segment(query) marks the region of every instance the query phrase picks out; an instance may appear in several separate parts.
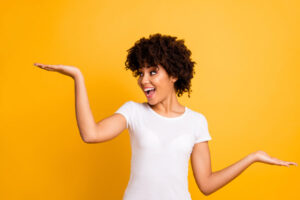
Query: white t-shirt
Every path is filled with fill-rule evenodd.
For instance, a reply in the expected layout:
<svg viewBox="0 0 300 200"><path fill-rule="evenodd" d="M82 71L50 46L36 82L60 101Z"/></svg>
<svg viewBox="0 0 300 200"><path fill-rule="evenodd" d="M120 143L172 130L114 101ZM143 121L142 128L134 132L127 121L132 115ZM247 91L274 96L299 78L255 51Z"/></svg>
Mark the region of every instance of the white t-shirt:
<svg viewBox="0 0 300 200"><path fill-rule="evenodd" d="M139 103L132 101L127 101L114 113L121 113L126 119L130 135L131 151L131 165L130 178L126 189L124 193L123 200L192 200L188 188L188 164L193 147L195 143L211 140L206 119L204 115L185 107L185 113L177 117L166 117L159 114L150 107L147 102Z"/></svg>

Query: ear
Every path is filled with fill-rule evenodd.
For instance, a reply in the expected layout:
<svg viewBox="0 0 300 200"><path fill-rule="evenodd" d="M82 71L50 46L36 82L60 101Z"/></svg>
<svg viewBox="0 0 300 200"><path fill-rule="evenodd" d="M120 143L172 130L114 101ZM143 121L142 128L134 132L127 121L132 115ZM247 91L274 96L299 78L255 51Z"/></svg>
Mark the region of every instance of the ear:
<svg viewBox="0 0 300 200"><path fill-rule="evenodd" d="M170 76L170 80L174 83L179 79L176 77Z"/></svg>

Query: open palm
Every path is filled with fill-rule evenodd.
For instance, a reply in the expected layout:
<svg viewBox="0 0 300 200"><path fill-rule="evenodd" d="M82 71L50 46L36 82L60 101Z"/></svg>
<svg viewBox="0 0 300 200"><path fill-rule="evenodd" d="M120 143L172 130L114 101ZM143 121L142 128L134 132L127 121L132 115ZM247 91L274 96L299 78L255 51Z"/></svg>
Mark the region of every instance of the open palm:
<svg viewBox="0 0 300 200"><path fill-rule="evenodd" d="M258 151L254 153L255 157L257 162L261 162L274 165L278 165L285 166L289 167L289 165L294 165L298 166L298 164L294 162L292 162L280 160L274 157L269 156L266 152L262 151Z"/></svg>
<svg viewBox="0 0 300 200"><path fill-rule="evenodd" d="M74 78L74 76L78 73L79 73L80 70L77 68L73 66L61 65L53 65L37 63L34 63L34 65L43 69L50 71L55 71L60 73L71 77Z"/></svg>

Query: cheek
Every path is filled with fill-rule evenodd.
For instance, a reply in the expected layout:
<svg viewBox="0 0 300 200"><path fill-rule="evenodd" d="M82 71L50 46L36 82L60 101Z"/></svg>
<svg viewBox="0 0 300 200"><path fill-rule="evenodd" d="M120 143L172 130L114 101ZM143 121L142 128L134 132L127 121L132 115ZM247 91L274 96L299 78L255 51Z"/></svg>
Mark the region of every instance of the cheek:
<svg viewBox="0 0 300 200"><path fill-rule="evenodd" d="M168 80L163 77L155 77L157 78L153 79L153 81L152 81L155 86L156 86L159 91L168 91L170 88Z"/></svg>
<svg viewBox="0 0 300 200"><path fill-rule="evenodd" d="M165 87L165 83L163 79L160 77L155 77L152 81L152 82L155 86L156 87L161 90L162 89Z"/></svg>
<svg viewBox="0 0 300 200"><path fill-rule="evenodd" d="M161 74L159 75L154 77L153 82L154 82L160 85L165 85L168 81L168 79L166 78L167 77Z"/></svg>

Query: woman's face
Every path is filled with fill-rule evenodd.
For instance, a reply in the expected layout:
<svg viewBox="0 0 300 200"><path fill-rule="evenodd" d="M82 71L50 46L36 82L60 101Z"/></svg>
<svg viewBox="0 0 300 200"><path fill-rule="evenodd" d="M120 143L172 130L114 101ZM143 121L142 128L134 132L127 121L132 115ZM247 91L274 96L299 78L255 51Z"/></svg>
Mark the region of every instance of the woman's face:
<svg viewBox="0 0 300 200"><path fill-rule="evenodd" d="M170 76L168 74L164 68L160 65L155 66L145 67L139 69L138 85L140 86L147 98L148 102L151 102L151 104L155 104L161 101L167 97L172 95L173 91L175 93L174 87L174 83L177 79ZM147 88L154 88L154 92L153 90L149 92L149 94L144 90Z"/></svg>

